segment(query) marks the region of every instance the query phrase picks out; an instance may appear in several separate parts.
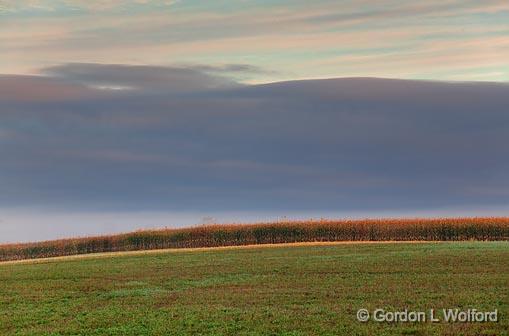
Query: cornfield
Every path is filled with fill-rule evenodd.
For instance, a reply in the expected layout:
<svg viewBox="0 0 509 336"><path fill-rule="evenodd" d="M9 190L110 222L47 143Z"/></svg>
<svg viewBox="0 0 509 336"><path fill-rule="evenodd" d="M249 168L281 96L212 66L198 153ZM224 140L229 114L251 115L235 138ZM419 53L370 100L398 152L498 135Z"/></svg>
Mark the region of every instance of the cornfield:
<svg viewBox="0 0 509 336"><path fill-rule="evenodd" d="M41 242L0 245L0 261L72 255L103 252L172 248L207 247L259 244L302 242L355 241L453 241L476 240L509 240L509 218L446 218L424 219L410 219L322 220L288 221L268 223L246 224L210 225L176 229L147 230L115 235L66 239Z"/></svg>

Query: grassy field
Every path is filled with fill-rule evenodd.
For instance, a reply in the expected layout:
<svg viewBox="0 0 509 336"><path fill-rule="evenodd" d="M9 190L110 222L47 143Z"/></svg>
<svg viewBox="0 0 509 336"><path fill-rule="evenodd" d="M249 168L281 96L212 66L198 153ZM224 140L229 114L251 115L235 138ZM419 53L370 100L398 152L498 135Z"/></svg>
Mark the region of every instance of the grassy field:
<svg viewBox="0 0 509 336"><path fill-rule="evenodd" d="M138 254L110 257L93 257L23 264L0 264L0 335L183 335L187 334L220 335L416 335L438 334L453 335L507 335L509 328L509 242L441 242L443 243L355 244L316 246L265 247ZM403 323L357 322L356 315L357 309L420 310L450 308L456 307L499 311L499 323Z"/></svg>

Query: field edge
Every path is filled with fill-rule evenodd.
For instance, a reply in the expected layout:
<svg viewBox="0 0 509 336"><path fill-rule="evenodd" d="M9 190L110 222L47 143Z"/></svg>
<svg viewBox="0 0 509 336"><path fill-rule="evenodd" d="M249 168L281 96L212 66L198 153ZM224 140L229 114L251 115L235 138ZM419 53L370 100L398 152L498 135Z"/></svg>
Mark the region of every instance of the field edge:
<svg viewBox="0 0 509 336"><path fill-rule="evenodd" d="M91 253L62 256L40 258L0 261L0 266L20 264L30 264L47 263L70 260L81 259L94 259L114 257L172 253L198 252L215 251L228 250L276 248L283 247L329 246L342 245L379 245L392 244L429 244L456 243L469 242L467 241L403 241L341 241L319 242L303 242L281 243L257 244L237 245L206 247L178 248L155 249L145 250L119 251Z"/></svg>

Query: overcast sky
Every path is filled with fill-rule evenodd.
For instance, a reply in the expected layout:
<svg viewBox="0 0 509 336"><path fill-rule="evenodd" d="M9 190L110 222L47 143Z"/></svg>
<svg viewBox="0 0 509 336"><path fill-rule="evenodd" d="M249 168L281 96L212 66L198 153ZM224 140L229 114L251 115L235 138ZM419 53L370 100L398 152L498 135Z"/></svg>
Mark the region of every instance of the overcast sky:
<svg viewBox="0 0 509 336"><path fill-rule="evenodd" d="M507 1L428 1L424 2L380 1L298 2L272 1L93 1L0 1L0 242L21 241L124 231L140 228L189 225L214 220L227 222L291 218L324 217L509 215L509 6Z"/></svg>

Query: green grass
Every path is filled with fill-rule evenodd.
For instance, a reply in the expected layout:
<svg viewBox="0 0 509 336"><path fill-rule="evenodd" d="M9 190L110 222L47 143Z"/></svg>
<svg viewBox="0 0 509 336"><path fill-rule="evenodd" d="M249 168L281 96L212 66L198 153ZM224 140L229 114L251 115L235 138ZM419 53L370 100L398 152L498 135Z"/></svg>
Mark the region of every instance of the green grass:
<svg viewBox="0 0 509 336"><path fill-rule="evenodd" d="M434 334L457 335L507 335L509 328L509 242L452 242L416 244L369 244L237 249L153 254L67 260L28 264L0 265L0 335L255 335L421 335ZM355 313L360 308L408 309L414 310L453 308L499 309L499 323L361 323L356 320Z"/></svg>

